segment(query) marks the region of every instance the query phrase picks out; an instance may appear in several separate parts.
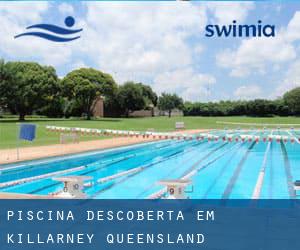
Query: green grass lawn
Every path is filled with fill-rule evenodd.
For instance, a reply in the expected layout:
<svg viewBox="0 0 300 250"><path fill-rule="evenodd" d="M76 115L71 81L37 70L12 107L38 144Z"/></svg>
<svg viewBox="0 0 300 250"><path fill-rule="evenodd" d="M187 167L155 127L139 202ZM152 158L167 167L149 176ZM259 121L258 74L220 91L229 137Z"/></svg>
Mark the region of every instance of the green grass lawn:
<svg viewBox="0 0 300 250"><path fill-rule="evenodd" d="M144 131L150 128L152 128L158 131L170 131L174 130L174 125L176 121L184 121L187 129L207 128L211 129L229 127L236 128L238 125L228 125L218 124L217 121L250 123L295 124L300 124L300 118L296 117L279 117L263 118L241 117L174 117L170 118L166 117L155 117L151 118L106 118L88 121L76 119L58 119L28 118L26 122L34 123L38 125L37 139L33 142L21 142L20 146L45 145L59 143L59 135L55 133L46 132L45 125L51 125L73 127L93 128L104 129L136 130ZM18 121L12 118L0 119L0 148L15 148L17 144ZM95 139L95 137L88 137L86 136L81 139L88 140Z"/></svg>

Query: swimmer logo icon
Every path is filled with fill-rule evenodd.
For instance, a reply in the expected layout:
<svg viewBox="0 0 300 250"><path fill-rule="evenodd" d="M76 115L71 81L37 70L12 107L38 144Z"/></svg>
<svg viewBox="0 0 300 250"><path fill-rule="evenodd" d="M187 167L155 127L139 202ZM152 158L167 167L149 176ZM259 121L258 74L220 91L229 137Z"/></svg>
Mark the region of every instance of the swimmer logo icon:
<svg viewBox="0 0 300 250"><path fill-rule="evenodd" d="M65 18L64 23L67 28L51 24L37 24L26 27L27 30L36 29L38 30L34 31L26 32L16 35L14 38L16 39L21 37L28 36L38 37L47 40L55 42L69 42L80 38L80 36L70 36L81 32L84 29L69 29L75 25L75 21L74 17L70 16L69 16Z"/></svg>

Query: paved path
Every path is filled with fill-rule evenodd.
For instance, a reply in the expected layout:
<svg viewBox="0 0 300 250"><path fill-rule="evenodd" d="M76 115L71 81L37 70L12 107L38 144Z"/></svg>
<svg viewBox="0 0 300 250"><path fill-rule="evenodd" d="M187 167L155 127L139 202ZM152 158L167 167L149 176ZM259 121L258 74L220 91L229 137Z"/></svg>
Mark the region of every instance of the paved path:
<svg viewBox="0 0 300 250"><path fill-rule="evenodd" d="M63 155L83 152L88 151L111 148L129 145L157 140L152 138L144 138L140 136L139 138L133 137L121 137L113 138L98 140L87 141L83 141L79 143L69 144L56 144L44 146L26 147L20 148L19 151L20 159L17 159L17 149L8 149L0 150L0 164L14 163L15 162L50 157ZM190 134L200 132L205 130L184 130L183 133Z"/></svg>

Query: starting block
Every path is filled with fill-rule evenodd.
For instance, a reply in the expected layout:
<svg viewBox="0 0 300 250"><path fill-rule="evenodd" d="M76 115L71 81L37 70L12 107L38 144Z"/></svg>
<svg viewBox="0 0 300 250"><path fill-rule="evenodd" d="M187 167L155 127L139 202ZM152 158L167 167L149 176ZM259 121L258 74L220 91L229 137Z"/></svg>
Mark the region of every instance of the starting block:
<svg viewBox="0 0 300 250"><path fill-rule="evenodd" d="M297 191L300 191L300 180L296 180L294 183L294 188L295 196L298 196L300 195L297 195Z"/></svg>
<svg viewBox="0 0 300 250"><path fill-rule="evenodd" d="M174 180L163 180L159 181L159 184L167 187L167 191L169 194L168 200L169 199L187 199L186 195L184 194L188 193L184 190L186 186L190 185L192 183L191 180L176 179Z"/></svg>
<svg viewBox="0 0 300 250"><path fill-rule="evenodd" d="M63 192L62 192L56 197L63 198L67 198L82 199L86 198L86 194L83 192L84 186L84 181L92 179L91 177L87 176L67 176L63 177L59 177L53 178L53 180L63 182L64 184Z"/></svg>

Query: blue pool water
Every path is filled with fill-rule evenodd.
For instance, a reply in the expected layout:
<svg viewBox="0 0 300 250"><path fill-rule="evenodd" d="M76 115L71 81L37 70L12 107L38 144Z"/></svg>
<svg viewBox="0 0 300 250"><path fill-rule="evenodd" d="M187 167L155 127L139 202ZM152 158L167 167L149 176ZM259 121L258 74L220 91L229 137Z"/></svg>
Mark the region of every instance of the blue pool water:
<svg viewBox="0 0 300 250"><path fill-rule="evenodd" d="M52 173L53 175L39 179L32 180L0 188L0 192L21 193L27 194L44 195L56 193L62 190L64 184L53 180L53 177L62 176L88 176L92 178L84 191L88 197L97 199L108 198L136 198L140 199L147 198L161 191L163 187L157 184L160 180L181 178L193 172L194 174L189 177L192 181L192 186L186 188L194 191L187 195L191 198L212 198L216 199L237 198L262 198L283 199L296 198L293 182L300 179L300 145L296 140L294 143L274 140L272 142L266 141L234 141L230 142L221 140L211 142L206 139L202 141L194 140L166 140L110 150L61 157L1 166L0 179L0 184L19 180L24 178L35 177ZM285 135L299 137L298 132L281 131L276 130L272 131L250 131L252 135L266 136L272 132L273 135ZM100 179L124 172L124 174L111 180L99 183ZM213 131L217 135L222 135L226 131ZM237 135L236 130L225 134L231 133L233 137ZM262 182L258 183L258 177L263 174ZM138 167L143 167L134 172L127 172ZM68 173L55 173L69 169ZM75 168L83 167L79 170Z"/></svg>

